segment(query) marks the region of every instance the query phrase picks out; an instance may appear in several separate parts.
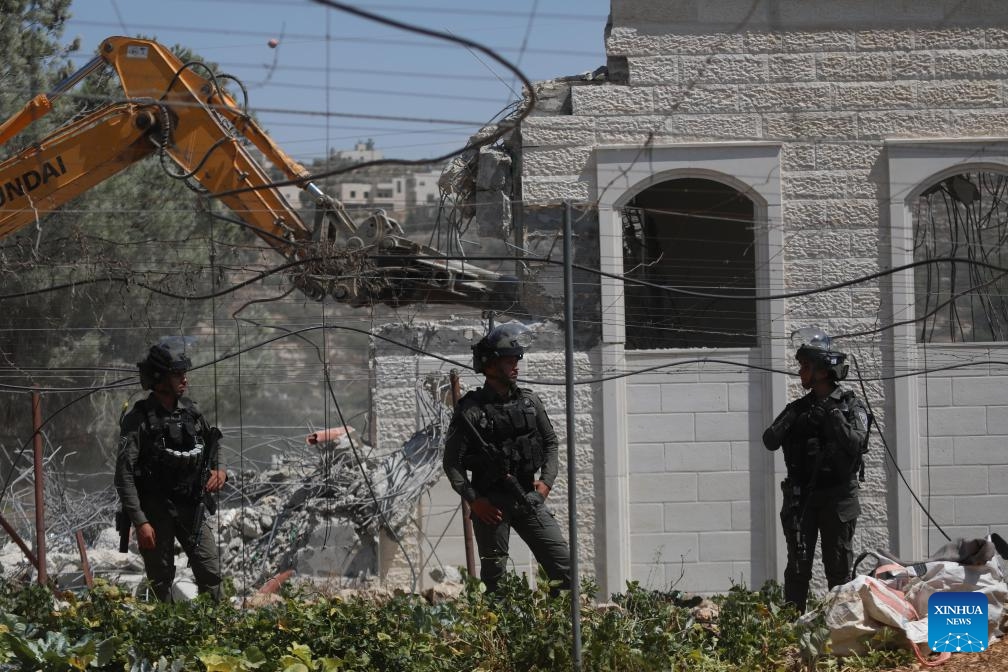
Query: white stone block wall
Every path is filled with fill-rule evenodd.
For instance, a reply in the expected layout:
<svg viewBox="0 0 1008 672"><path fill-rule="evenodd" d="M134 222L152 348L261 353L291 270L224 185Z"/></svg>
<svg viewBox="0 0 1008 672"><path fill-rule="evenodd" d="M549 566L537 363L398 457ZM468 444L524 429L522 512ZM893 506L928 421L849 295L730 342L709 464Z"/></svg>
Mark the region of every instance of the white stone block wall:
<svg viewBox="0 0 1008 672"><path fill-rule="evenodd" d="M1008 365L984 365L932 372L918 380L919 423L922 500L939 526L953 539L984 537L993 532L1005 533L1008 503ZM947 346L918 347L919 362L926 359L929 369L969 362L1008 361L1008 347ZM929 553L947 542L941 532L924 517L922 534Z"/></svg>
<svg viewBox="0 0 1008 672"><path fill-rule="evenodd" d="M753 530L752 509L753 489L763 488L767 474L750 469L750 452L755 448L765 451L755 434L761 431L762 401L749 392L758 375L747 368L721 364L684 364L631 377L627 385L631 578L650 588L669 590L674 587L711 593L727 591L733 583L752 584L753 533L762 537L762 529ZM641 353L628 356L629 368L639 369L679 360L693 360L694 354ZM726 357L746 362L746 351L737 352Z"/></svg>
<svg viewBox="0 0 1008 672"><path fill-rule="evenodd" d="M610 185L595 184L594 150L600 147L732 142L769 142L781 145L782 220L766 223L783 231L785 247L781 260L787 290L813 288L876 272L889 265L887 139L1008 137L1008 55L1008 3L984 3L984 11L966 11L955 0L910 4L897 0L836 2L784 0L773 4L776 13L745 0L672 3L636 0L613 0L613 25L605 41L610 59L625 59L629 79L621 83L580 83L570 88L570 114L537 114L523 121L523 198L528 205L570 199L592 202ZM943 465L946 487L957 491L932 497L952 525L970 533L984 527L978 503L998 504L1006 495L995 481L1006 469L984 450L1000 421L994 406L950 404L947 410L932 404L927 414L945 435L927 434L931 448L954 459L991 460L984 492L969 478L980 475L982 464L966 462ZM890 321L884 283L868 282L841 290L787 301L784 332L815 322L835 334L869 330ZM684 462L681 469L647 477L669 482L653 486L655 500L634 502L631 523L667 536L671 546L699 551L702 531L665 530L665 507L693 506L715 515L718 507L704 506L699 493L683 502L704 472ZM856 547L891 548L887 493L903 486L884 469L884 449L876 437L871 444ZM885 332L842 342L844 348L857 354L865 378L901 369L903 352L890 361ZM891 387L872 381L867 386L878 424L884 431L888 414L916 414L917 408L894 408ZM631 443L639 464L657 460L669 450L662 441ZM627 409L645 414L655 398L636 391ZM658 421L673 434L677 427L671 416L659 421L642 419L641 432ZM635 572L645 572L643 558L635 558ZM767 362L776 366L793 366L791 362Z"/></svg>

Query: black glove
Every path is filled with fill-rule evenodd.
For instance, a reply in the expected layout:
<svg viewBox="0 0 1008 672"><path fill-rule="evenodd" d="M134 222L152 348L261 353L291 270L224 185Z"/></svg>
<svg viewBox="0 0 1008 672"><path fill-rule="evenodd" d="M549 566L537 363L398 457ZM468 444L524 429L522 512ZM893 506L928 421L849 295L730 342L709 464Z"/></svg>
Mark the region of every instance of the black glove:
<svg viewBox="0 0 1008 672"><path fill-rule="evenodd" d="M807 420L810 426L814 428L819 428L825 420L829 412L826 402L814 403L807 412Z"/></svg>
<svg viewBox="0 0 1008 672"><path fill-rule="evenodd" d="M779 449L784 438L791 430L795 423L800 417L797 411L794 403L788 405L775 421L764 433L762 437L763 442L766 448L771 451Z"/></svg>

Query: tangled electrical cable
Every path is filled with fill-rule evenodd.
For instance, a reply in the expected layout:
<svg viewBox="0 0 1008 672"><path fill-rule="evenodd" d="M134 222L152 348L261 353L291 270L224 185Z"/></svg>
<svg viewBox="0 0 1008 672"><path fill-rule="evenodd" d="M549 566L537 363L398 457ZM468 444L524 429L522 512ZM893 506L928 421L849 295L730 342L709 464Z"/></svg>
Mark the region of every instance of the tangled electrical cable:
<svg viewBox="0 0 1008 672"><path fill-rule="evenodd" d="M882 431L878 428L877 423L870 423L875 425L876 431L885 449L885 453L905 486L914 500L928 519L945 538L946 540L951 541L951 539L941 526L932 516L930 512L920 499L910 484L898 463L895 456L890 448ZM862 393L870 418L875 416L869 398L856 356L850 354Z"/></svg>
<svg viewBox="0 0 1008 672"><path fill-rule="evenodd" d="M498 124L498 128L492 132L478 134L463 147L436 157L416 160L398 159L382 159L358 163L348 167L331 169L311 174L307 179L316 180L355 171L372 166L389 165L411 166L439 163L464 153L492 144L516 128L531 113L536 103L535 87L525 74L516 66L493 50L479 43L453 34L429 29L376 14L354 6L332 0L312 0L318 4L398 29L457 44L484 54L513 73L522 83L525 96L523 110L505 123ZM212 195L219 198L246 192L292 185L301 185L306 179L289 179L218 192Z"/></svg>

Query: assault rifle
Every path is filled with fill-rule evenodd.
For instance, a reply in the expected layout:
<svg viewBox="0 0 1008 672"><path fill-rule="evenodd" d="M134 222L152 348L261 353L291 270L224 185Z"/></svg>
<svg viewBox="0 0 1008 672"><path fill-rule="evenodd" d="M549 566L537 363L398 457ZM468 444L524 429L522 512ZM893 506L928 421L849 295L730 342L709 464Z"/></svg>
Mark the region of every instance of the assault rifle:
<svg viewBox="0 0 1008 672"><path fill-rule="evenodd" d="M781 488L788 500L788 512L790 516L794 540L796 558L797 562L805 562L808 558L808 550L805 545L802 530L802 522L805 512L802 503L803 492L801 486L793 484L786 478L781 484Z"/></svg>
<svg viewBox="0 0 1008 672"><path fill-rule="evenodd" d="M216 501L211 493L206 492L205 488L216 460L220 439L223 435L217 427L210 427L207 439L207 444L202 452L199 472L193 487L192 497L196 504L191 535L192 549L198 547L201 538L203 522L207 514L213 515L217 509Z"/></svg>
<svg viewBox="0 0 1008 672"><path fill-rule="evenodd" d="M804 543L802 532L802 524L805 518L809 503L809 499L815 490L822 466L822 462L827 449L822 446L818 438L812 437L807 440L808 453L814 455L815 459L809 483L805 489L798 485L791 486L792 496L790 504L791 512L794 517L796 553L799 561L808 560L808 550Z"/></svg>

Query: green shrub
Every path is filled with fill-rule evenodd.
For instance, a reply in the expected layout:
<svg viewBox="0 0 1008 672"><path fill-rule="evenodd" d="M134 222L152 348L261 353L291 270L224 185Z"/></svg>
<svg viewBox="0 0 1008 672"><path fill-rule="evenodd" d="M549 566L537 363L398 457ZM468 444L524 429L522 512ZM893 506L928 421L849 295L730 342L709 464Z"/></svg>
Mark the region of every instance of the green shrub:
<svg viewBox="0 0 1008 672"><path fill-rule="evenodd" d="M532 590L521 576L507 575L497 595L489 596L480 582L469 577L458 599L434 605L415 595L340 598L322 594L308 584L285 586L277 602L266 607L242 609L201 598L189 602L166 604L139 601L113 585L102 583L84 594L55 597L48 591L34 586L6 585L0 588L0 672L19 670L118 670L242 672L360 672L378 670L393 672L516 672L572 669L571 595L563 590L554 596L544 574ZM712 600L720 611L717 620L700 622L678 593L649 590L632 581L607 604L596 604L597 585L587 578L579 599L583 671L643 672L685 669L706 672L872 669L906 662L906 653L888 650L884 641L866 655L841 661L821 653L802 662L800 647L811 635L796 628L794 611L784 605L780 587L772 582L753 592L739 585Z"/></svg>

